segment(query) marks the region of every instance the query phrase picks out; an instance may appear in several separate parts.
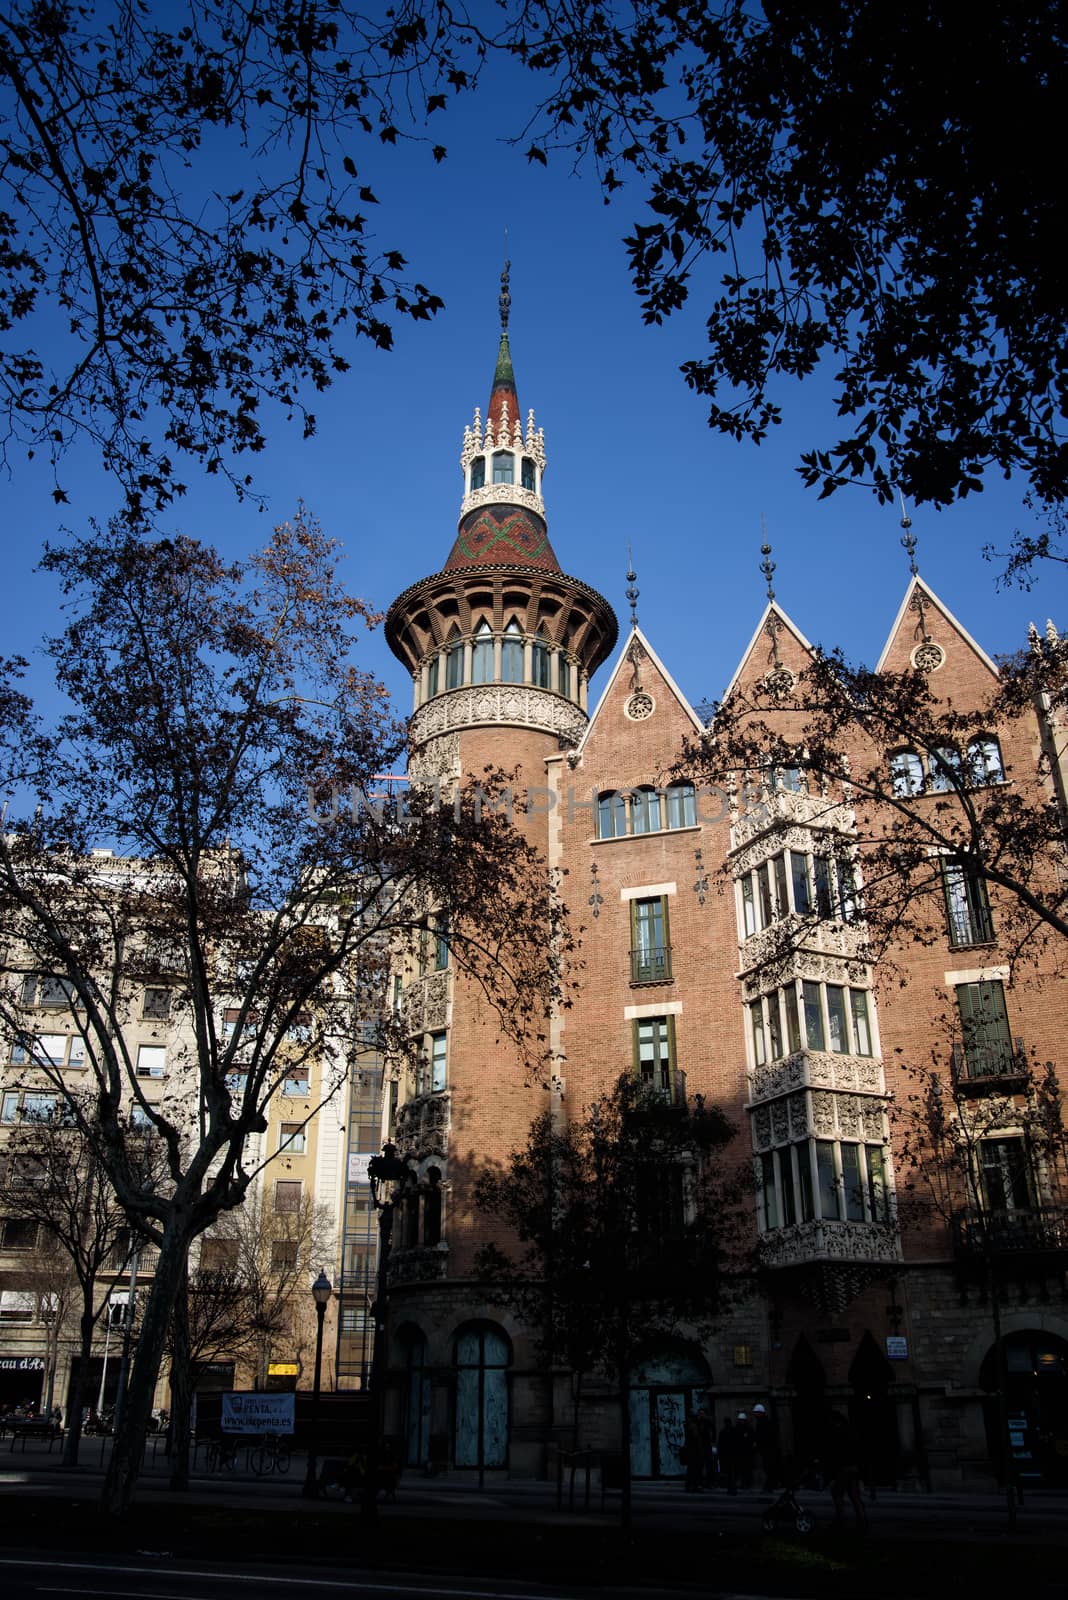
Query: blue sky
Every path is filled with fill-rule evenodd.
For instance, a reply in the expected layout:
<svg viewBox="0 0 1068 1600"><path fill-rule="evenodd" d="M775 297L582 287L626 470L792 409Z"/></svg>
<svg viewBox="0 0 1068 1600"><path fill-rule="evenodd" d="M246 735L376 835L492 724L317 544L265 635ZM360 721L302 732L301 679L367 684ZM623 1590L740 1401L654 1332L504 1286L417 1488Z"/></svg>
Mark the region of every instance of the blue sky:
<svg viewBox="0 0 1068 1600"><path fill-rule="evenodd" d="M451 154L437 167L424 145L353 152L381 202L376 220L380 243L405 249L414 275L442 295L447 306L434 322L400 329L393 353L355 346L350 370L316 406L320 432L307 442L280 417L272 424L268 452L251 463L268 509L239 504L218 480L195 481L164 524L215 543L230 556L250 551L302 499L346 549L346 582L382 609L411 581L442 566L454 539L461 488L458 460L463 426L487 402L497 343L497 291L506 227L512 267L511 341L520 402L545 429L548 466L544 485L551 541L564 568L605 593L624 621L628 542L633 546L643 627L682 688L696 702L722 693L759 617L765 598L759 567L762 515L774 550L776 598L810 639L874 664L909 579L896 508L880 507L860 489L843 490L826 502L802 487L794 469L801 449L832 437L831 385L817 379L783 394L788 419L759 449L714 435L677 369L684 358L701 353L700 299L664 328L645 328L628 277L622 239L641 209L638 191L626 189L606 208L592 176L574 176L565 160L533 168L502 139L520 120L504 94L480 93L433 125ZM1005 544L1013 528L1030 525L1017 486L992 481L986 492L940 514L922 507L913 516L921 574L992 655L1020 647L1029 619L1066 622L1063 568L1045 569L1030 594L995 591L997 567L981 559L986 543ZM5 490L8 558L4 649L30 655L32 684L48 682L39 642L57 621L54 590L34 569L44 540L114 509L115 494L89 456L77 452L60 471L72 505L54 510L48 473L13 456ZM360 642L358 656L396 691L399 711L409 710L407 675L389 654L380 631Z"/></svg>

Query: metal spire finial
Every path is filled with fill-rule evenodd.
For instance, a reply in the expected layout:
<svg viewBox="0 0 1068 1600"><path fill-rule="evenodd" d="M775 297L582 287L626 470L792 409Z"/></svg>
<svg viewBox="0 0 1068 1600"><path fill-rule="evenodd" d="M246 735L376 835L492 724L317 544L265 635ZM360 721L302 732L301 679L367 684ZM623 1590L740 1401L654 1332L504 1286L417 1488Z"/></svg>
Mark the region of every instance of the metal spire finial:
<svg viewBox="0 0 1068 1600"><path fill-rule="evenodd" d="M509 289L510 261L506 257L501 275L501 287L499 297L499 310L502 335L507 333L511 301Z"/></svg>
<svg viewBox="0 0 1068 1600"><path fill-rule="evenodd" d="M630 605L631 613L631 626L636 629L638 625L637 608L637 602L640 592L636 586L636 574L633 567L632 552L631 547L628 543L628 564L626 597Z"/></svg>
<svg viewBox="0 0 1068 1600"><path fill-rule="evenodd" d="M775 597L772 581L773 575L776 569L775 564L770 559L772 551L767 538L766 522L762 514L761 520L762 524L763 540L761 552L763 559L760 565L760 570L765 579L768 602L773 602Z"/></svg>
<svg viewBox="0 0 1068 1600"><path fill-rule="evenodd" d="M902 514L900 525L904 531L900 542L909 556L910 572L914 579L918 574L918 569L915 558L917 543L915 536L911 533L912 524L907 512L902 490L899 486L899 496Z"/></svg>

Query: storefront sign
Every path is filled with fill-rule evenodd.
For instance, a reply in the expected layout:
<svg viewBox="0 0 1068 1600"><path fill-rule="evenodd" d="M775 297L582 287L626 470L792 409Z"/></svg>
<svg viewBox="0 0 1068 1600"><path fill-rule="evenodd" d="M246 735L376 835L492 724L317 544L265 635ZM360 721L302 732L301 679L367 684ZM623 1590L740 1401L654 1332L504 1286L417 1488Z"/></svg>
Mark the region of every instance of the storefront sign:
<svg viewBox="0 0 1068 1600"><path fill-rule="evenodd" d="M298 1363L294 1362L273 1362L268 1365L268 1376L297 1376L299 1371Z"/></svg>
<svg viewBox="0 0 1068 1600"><path fill-rule="evenodd" d="M292 1434L294 1430L294 1395L290 1393L274 1394L268 1393L222 1392L221 1431L245 1434Z"/></svg>
<svg viewBox="0 0 1068 1600"><path fill-rule="evenodd" d="M889 1360L908 1360L908 1342L905 1336L886 1336L886 1355Z"/></svg>
<svg viewBox="0 0 1068 1600"><path fill-rule="evenodd" d="M0 1357L0 1371L44 1372L45 1368L45 1359L38 1356L26 1356L24 1357Z"/></svg>

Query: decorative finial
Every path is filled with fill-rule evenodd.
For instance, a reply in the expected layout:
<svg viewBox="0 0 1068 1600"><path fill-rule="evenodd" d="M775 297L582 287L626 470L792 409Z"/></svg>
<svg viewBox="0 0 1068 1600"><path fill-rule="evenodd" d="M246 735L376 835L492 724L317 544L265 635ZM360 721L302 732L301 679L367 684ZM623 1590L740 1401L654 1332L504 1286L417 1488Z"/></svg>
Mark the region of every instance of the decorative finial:
<svg viewBox="0 0 1068 1600"><path fill-rule="evenodd" d="M775 563L771 562L771 545L767 542L766 525L762 516L762 527L764 534L764 541L761 547L761 552L763 559L760 565L760 570L765 579L768 602L773 602L775 597L772 581L773 575L776 569Z"/></svg>
<svg viewBox="0 0 1068 1600"><path fill-rule="evenodd" d="M899 486L899 497L902 515L900 525L904 532L900 542L909 556L910 572L914 578L919 575L915 557L917 542L915 537L911 532L912 522L908 515L902 491Z"/></svg>
<svg viewBox="0 0 1068 1600"><path fill-rule="evenodd" d="M636 586L636 574L633 567L632 552L631 547L628 543L628 564L626 597L630 605L631 613L631 625L635 630L638 626L637 607L637 602L640 592Z"/></svg>
<svg viewBox="0 0 1068 1600"><path fill-rule="evenodd" d="M511 300L509 289L510 260L506 258L501 275L501 287L499 297L499 310L502 335L507 333Z"/></svg>

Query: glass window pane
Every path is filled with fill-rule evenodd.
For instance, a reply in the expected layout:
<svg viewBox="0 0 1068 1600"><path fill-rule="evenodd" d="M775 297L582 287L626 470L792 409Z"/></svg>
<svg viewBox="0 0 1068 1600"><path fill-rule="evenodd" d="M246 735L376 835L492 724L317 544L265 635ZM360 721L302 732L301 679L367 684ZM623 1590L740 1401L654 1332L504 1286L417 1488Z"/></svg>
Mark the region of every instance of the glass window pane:
<svg viewBox="0 0 1068 1600"><path fill-rule="evenodd" d="M767 1010L771 1059L780 1059L784 1054L783 1035L781 1019L779 991L772 991L767 1000Z"/></svg>
<svg viewBox="0 0 1068 1600"><path fill-rule="evenodd" d="M142 1077L162 1078L165 1073L166 1052L163 1047L142 1045L138 1049L136 1068L137 1076Z"/></svg>
<svg viewBox="0 0 1068 1600"><path fill-rule="evenodd" d="M742 919L744 936L748 937L758 931L757 912L752 874L747 874L741 881L741 894L743 913Z"/></svg>
<svg viewBox="0 0 1068 1600"><path fill-rule="evenodd" d="M811 1050L825 1050L825 1041L819 984L805 980L802 984L807 1046Z"/></svg>
<svg viewBox="0 0 1068 1600"><path fill-rule="evenodd" d="M779 1212L776 1192L775 1175L775 1165L772 1152L765 1152L761 1158L760 1174L765 1228L770 1230L779 1227Z"/></svg>
<svg viewBox="0 0 1068 1600"><path fill-rule="evenodd" d="M835 1167L834 1146L830 1141L816 1141L816 1158L820 1216L825 1219L840 1219L839 1189Z"/></svg>
<svg viewBox="0 0 1068 1600"><path fill-rule="evenodd" d="M474 491L484 486L485 482L485 457L479 456L474 459L471 464L471 490Z"/></svg>
<svg viewBox="0 0 1068 1600"><path fill-rule="evenodd" d="M756 876L762 927L770 926L774 919L773 905L770 884L768 863L764 862L757 868Z"/></svg>
<svg viewBox="0 0 1068 1600"><path fill-rule="evenodd" d="M872 1221L886 1221L888 1216L884 1152L881 1147L869 1145L865 1150L867 1166L869 1206Z"/></svg>
<svg viewBox="0 0 1068 1600"><path fill-rule="evenodd" d="M523 457L521 465L521 477L522 487L532 492L535 492L535 464L529 457Z"/></svg>
<svg viewBox="0 0 1068 1600"><path fill-rule="evenodd" d="M562 696L571 697L571 674L570 663L562 654L557 657L558 691Z"/></svg>
<svg viewBox="0 0 1068 1600"><path fill-rule="evenodd" d="M785 1009L788 1048L792 1052L802 1049L798 1004L795 986L791 985L782 991Z"/></svg>
<svg viewBox="0 0 1068 1600"><path fill-rule="evenodd" d="M779 1175L784 1225L793 1225L797 1219L797 1211L794 1169L794 1151L788 1147L775 1152ZM807 1160L806 1147L802 1147L798 1153Z"/></svg>
<svg viewBox="0 0 1068 1600"><path fill-rule="evenodd" d="M432 1035L431 1070L431 1090L435 1092L442 1090L446 1087L447 1034L443 1033Z"/></svg>
<svg viewBox="0 0 1068 1600"><path fill-rule="evenodd" d="M493 482L499 484L512 484L514 480L514 458L510 452L496 452L492 458L492 470Z"/></svg>
<svg viewBox="0 0 1068 1600"><path fill-rule="evenodd" d="M780 917L786 916L789 911L789 902L787 884L785 857L781 854L773 858L771 865L774 876L776 915Z"/></svg>
<svg viewBox="0 0 1068 1600"><path fill-rule="evenodd" d="M481 623L477 631L472 649L472 673L471 682L476 683L488 683L493 681L493 657L494 649L492 633L486 623Z"/></svg>
<svg viewBox="0 0 1068 1600"><path fill-rule="evenodd" d="M532 681L536 687L548 689L550 685L550 651L546 645L536 641L532 647Z"/></svg>
<svg viewBox="0 0 1068 1600"><path fill-rule="evenodd" d="M758 1000L750 1004L750 1014L754 1051L754 1059L757 1066L763 1066L767 1060L766 1041L762 1002Z"/></svg>
<svg viewBox="0 0 1068 1600"><path fill-rule="evenodd" d="M815 1214L813 1200L811 1160L811 1143L807 1142L794 1147L797 1166L801 1198L802 1221L812 1220Z"/></svg>
<svg viewBox="0 0 1068 1600"><path fill-rule="evenodd" d="M449 646L446 655L446 689L452 689L462 686L464 681L464 645L458 641Z"/></svg>
<svg viewBox="0 0 1068 1600"><path fill-rule="evenodd" d="M831 865L826 857L816 856L813 861L817 915L822 919L830 919L834 917L836 909L833 896Z"/></svg>
<svg viewBox="0 0 1068 1600"><path fill-rule="evenodd" d="M909 796L919 794L923 787L923 766L919 755L913 751L899 751L890 757L890 764L892 793L896 796Z"/></svg>
<svg viewBox="0 0 1068 1600"><path fill-rule="evenodd" d="M657 831L661 828L660 814L661 810L659 793L655 790L646 788L632 790L632 802L634 810L634 834L641 834Z"/></svg>
<svg viewBox="0 0 1068 1600"><path fill-rule="evenodd" d="M863 990L850 989L850 999L853 1027L854 1050L857 1054L869 1056L873 1053L872 1047L867 998L867 992Z"/></svg>
<svg viewBox="0 0 1068 1600"><path fill-rule="evenodd" d="M839 1053L849 1053L849 1037L846 1016L845 992L842 986L828 984L825 990L827 1003L829 1043L831 1051Z"/></svg>
<svg viewBox="0 0 1068 1600"><path fill-rule="evenodd" d="M812 910L812 895L807 856L795 851L790 851L790 862L794 909L798 914L808 916Z"/></svg>
<svg viewBox="0 0 1068 1600"><path fill-rule="evenodd" d="M930 786L933 792L946 792L952 790L959 781L961 770L961 761L959 752L952 747L933 747L930 753Z"/></svg>
<svg viewBox="0 0 1068 1600"><path fill-rule="evenodd" d="M694 786L688 782L670 785L666 792L667 814L667 827L672 828L680 828L696 825L696 802Z"/></svg>
<svg viewBox="0 0 1068 1600"><path fill-rule="evenodd" d="M841 1147L843 1192L846 1220L863 1221L865 1217L863 1189L858 1145L845 1143Z"/></svg>

